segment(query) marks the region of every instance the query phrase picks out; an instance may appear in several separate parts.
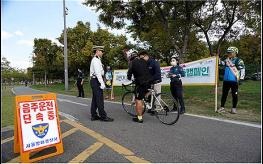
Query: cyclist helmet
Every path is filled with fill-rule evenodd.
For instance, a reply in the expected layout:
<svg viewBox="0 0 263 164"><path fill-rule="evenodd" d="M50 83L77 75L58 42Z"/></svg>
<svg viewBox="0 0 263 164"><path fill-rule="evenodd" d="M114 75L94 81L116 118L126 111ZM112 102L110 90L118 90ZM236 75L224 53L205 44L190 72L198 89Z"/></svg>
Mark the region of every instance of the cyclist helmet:
<svg viewBox="0 0 263 164"><path fill-rule="evenodd" d="M137 57L138 55L138 51L134 50L130 50L132 51L128 52L129 54L129 60L131 61Z"/></svg>
<svg viewBox="0 0 263 164"><path fill-rule="evenodd" d="M227 53L233 53L238 54L238 48L234 47L230 47L227 49Z"/></svg>

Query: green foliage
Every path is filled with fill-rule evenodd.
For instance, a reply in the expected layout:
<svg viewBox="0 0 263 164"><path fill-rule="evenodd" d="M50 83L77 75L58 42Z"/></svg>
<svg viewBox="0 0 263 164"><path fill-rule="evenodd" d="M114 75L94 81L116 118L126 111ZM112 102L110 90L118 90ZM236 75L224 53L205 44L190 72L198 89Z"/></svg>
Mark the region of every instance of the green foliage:
<svg viewBox="0 0 263 164"><path fill-rule="evenodd" d="M189 40L189 47L187 52L186 59L184 62L199 60L200 59L209 57L209 51L204 42L200 41L196 37L195 33L192 32L190 35L191 36Z"/></svg>
<svg viewBox="0 0 263 164"><path fill-rule="evenodd" d="M76 76L77 70L79 68L83 70L84 74L88 74L91 60L94 54L92 50L93 45L101 45L105 47L105 52L103 56L103 60L102 61L105 66L108 65L112 66L114 68L122 68L127 67L127 61L124 59L122 50L127 46L126 43L127 39L124 35L116 36L111 33L106 29L102 29L99 27L96 32L91 31L90 26L88 22L84 24L83 22L79 21L76 26L72 28L68 28L67 32L68 48L69 72L69 76ZM58 39L62 44L64 38L62 33Z"/></svg>
<svg viewBox="0 0 263 164"><path fill-rule="evenodd" d="M241 35L244 35L244 32L249 34L249 30L260 31L260 13L261 9L259 1L240 1L236 0L232 1L224 0L220 1L206 1L205 5L199 11L195 13L195 16L193 20L198 30L200 30L204 35L208 44L210 53L212 55L215 53L219 53L220 47L222 43L225 39L228 40L232 40ZM244 26L233 26L238 23L246 25ZM219 8L218 6L219 2L223 6ZM213 37L214 43L211 42Z"/></svg>
<svg viewBox="0 0 263 164"><path fill-rule="evenodd" d="M127 47L126 42L127 40L125 36L116 36L111 33L106 29L102 29L99 27L96 32L91 31L90 27L90 23L84 23L79 21L75 27L67 29L67 37L68 59L69 77L73 77L76 76L77 70L79 68L83 70L86 75L88 74L91 60L94 54L92 51L92 47L95 45L100 45L105 46L105 51L102 62L105 66L108 65L112 66L114 68L127 68L127 62L123 56L123 49ZM51 40L45 39L35 39L34 44L33 68L28 70L36 73L36 78L40 78L44 76L44 72L47 72L48 79L58 79L59 76L62 80L64 76L63 70L64 66L63 47L59 47L51 42ZM63 32L58 39L63 45L64 42L64 37Z"/></svg>
<svg viewBox="0 0 263 164"><path fill-rule="evenodd" d="M239 93L238 114L235 115L231 114L219 114L214 112L215 98L214 90L214 86L184 86L184 99L187 113L203 115L216 117L223 118L233 119L245 121L256 122L261 122L261 107L260 109L261 103L261 95L260 97L261 89L261 85L260 81L245 81L239 88ZM64 91L64 85L62 84L49 85L47 88L43 85L36 85L32 87L36 89L43 90L52 92L61 93L76 96L78 92L76 86L74 88L73 83L70 83L70 87L69 91ZM122 87L114 87L114 101L121 102L121 98L125 91ZM90 88L89 82L85 82L84 87L85 92L85 96L90 98L92 95L91 86ZM222 81L220 81L218 91L218 106L220 106L220 102L222 93ZM232 106L232 100L230 92L226 104L226 109L230 110ZM162 86L162 92L170 93L170 86ZM121 105L120 105L118 110L122 111Z"/></svg>
<svg viewBox="0 0 263 164"><path fill-rule="evenodd" d="M127 3L120 1L90 1L86 0L83 4L88 6L95 7L100 11L99 17L101 22L113 28L122 28L127 25L128 31L132 33L133 38L147 43L155 53L156 57L165 61L168 62L168 59L172 54L169 53L170 49L174 49L179 55L183 57L188 47L189 35L191 31L193 22L191 21L194 12L201 8L204 3L203 1L144 1L146 2L138 1L131 1ZM128 19L130 24L128 26L126 23Z"/></svg>
<svg viewBox="0 0 263 164"><path fill-rule="evenodd" d="M1 127L9 126L14 124L14 115L15 101L15 97L11 91L12 87L10 86L2 86L1 93Z"/></svg>
<svg viewBox="0 0 263 164"><path fill-rule="evenodd" d="M62 47L57 46L56 44L52 43L52 41L47 39L39 39L35 38L34 41L33 53L34 55L32 58L33 62L33 66L30 70L30 73L34 72L36 74L36 78L41 77L43 77L45 72L47 73L47 77L51 79L54 78L59 77L63 77L63 60Z"/></svg>
<svg viewBox="0 0 263 164"><path fill-rule="evenodd" d="M2 81L0 82L9 83L14 82L18 82L26 80L29 80L29 78L25 71L23 70L14 68L10 66L10 62L4 57L2 57L1 60L1 79Z"/></svg>

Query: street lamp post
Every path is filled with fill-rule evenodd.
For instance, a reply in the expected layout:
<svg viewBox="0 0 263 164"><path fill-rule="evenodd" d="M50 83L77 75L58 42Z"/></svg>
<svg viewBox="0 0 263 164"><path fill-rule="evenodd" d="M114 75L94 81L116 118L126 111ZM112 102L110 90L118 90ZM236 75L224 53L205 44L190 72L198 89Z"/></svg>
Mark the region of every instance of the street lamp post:
<svg viewBox="0 0 263 164"><path fill-rule="evenodd" d="M65 91L69 90L68 89L68 66L67 51L67 36L66 21L66 17L67 13L65 5L65 0L63 0L63 8L64 24L64 73L65 77L64 79L65 87Z"/></svg>

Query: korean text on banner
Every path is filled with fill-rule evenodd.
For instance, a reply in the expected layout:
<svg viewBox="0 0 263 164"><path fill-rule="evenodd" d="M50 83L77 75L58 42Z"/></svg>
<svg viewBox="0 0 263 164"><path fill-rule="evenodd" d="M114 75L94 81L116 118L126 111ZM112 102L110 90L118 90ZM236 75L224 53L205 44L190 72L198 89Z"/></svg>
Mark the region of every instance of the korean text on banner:
<svg viewBox="0 0 263 164"><path fill-rule="evenodd" d="M183 67L183 69L185 73L185 77L182 78L182 81L183 85L215 85L216 83L216 57L210 57L208 58L207 58L191 62L182 64L179 66ZM125 70L115 70L114 72L113 81L113 85L116 86L120 86L124 83L128 83L127 76L127 69ZM166 66L168 67L161 67L162 85L168 85L170 84L170 80L167 76L170 70L171 66Z"/></svg>

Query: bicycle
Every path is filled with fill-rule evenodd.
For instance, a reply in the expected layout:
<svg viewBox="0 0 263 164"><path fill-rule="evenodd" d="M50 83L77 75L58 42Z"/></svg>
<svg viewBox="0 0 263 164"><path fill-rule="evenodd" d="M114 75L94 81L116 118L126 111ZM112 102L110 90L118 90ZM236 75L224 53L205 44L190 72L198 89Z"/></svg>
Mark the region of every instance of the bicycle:
<svg viewBox="0 0 263 164"><path fill-rule="evenodd" d="M146 98L143 99L143 115L147 109L153 111L153 115L155 115L159 121L163 123L163 124L170 125L174 124L178 121L180 114L180 110L178 104L178 102L169 94L164 92L158 93L154 89L152 84L150 90L149 88L148 96L150 96L150 102L147 102ZM122 99L122 105L124 110L130 115L134 117L136 116L135 101L135 90L136 90L134 82L131 83L126 85L122 84L122 87L127 91L123 94ZM132 89L126 89L129 85Z"/></svg>

